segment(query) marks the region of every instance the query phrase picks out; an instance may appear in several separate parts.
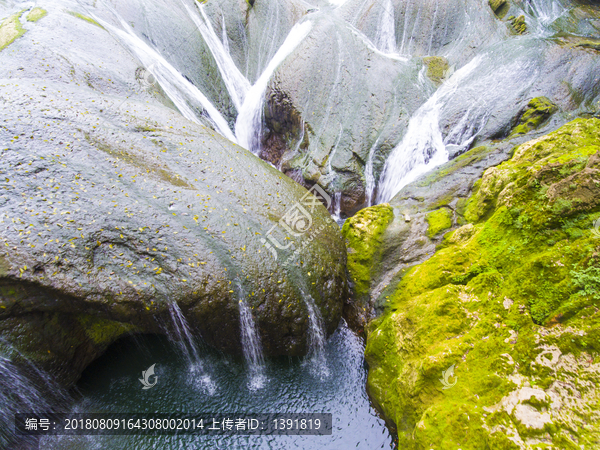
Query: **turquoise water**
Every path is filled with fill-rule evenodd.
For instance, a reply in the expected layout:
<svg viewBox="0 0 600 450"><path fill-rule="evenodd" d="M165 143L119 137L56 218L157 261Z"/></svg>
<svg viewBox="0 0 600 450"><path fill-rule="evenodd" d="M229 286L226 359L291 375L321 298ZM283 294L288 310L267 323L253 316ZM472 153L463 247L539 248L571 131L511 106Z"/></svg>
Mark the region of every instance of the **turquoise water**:
<svg viewBox="0 0 600 450"><path fill-rule="evenodd" d="M212 449L328 449L332 450L361 449L389 449L392 445L392 438L384 424L370 404L365 389L367 375L363 356L364 346L362 340L342 324L325 345L326 371L313 360L302 360L298 358L281 358L267 360L265 371L267 379L262 388L253 390L249 374L243 361L208 349L200 350L202 368L192 368L186 358L182 356L178 346L164 338L156 336L147 336L123 340L112 346L106 354L87 369L78 385L81 395L72 412L89 413L103 412L122 413L301 413L324 412L333 414L333 434L329 436L166 436L153 437L133 436L74 436L44 437L40 443L40 449ZM154 363L158 382L153 388L145 390L138 380L146 369Z"/></svg>

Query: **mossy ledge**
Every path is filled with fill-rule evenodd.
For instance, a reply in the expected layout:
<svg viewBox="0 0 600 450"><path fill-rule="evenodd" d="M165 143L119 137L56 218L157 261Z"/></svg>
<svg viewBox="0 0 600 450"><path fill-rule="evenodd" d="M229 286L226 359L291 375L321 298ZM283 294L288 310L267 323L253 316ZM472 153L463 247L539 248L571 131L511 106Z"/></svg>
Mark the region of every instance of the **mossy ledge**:
<svg viewBox="0 0 600 450"><path fill-rule="evenodd" d="M380 259L379 251L381 247L383 233L394 217L393 209L388 203L363 209L346 221L342 229L342 234L346 241L348 256L347 268L354 288L354 293L356 297L352 303L356 311L346 311L346 316L357 328L361 328L366 322L366 317L371 313L366 311L371 284L371 269Z"/></svg>
<svg viewBox="0 0 600 450"><path fill-rule="evenodd" d="M97 22L97 21L92 18L77 12L73 11L67 11L68 14L85 21L89 23L104 29L104 27Z"/></svg>
<svg viewBox="0 0 600 450"><path fill-rule="evenodd" d="M526 108L520 115L511 133L512 136L526 134L538 128L550 118L558 109L556 104L546 97L538 97L530 100Z"/></svg>
<svg viewBox="0 0 600 450"><path fill-rule="evenodd" d="M3 20L0 26L0 51L4 50L7 47L24 34L25 34L26 30L22 26L20 19L25 10L19 12L14 14Z"/></svg>
<svg viewBox="0 0 600 450"><path fill-rule="evenodd" d="M429 260L408 270L388 300L386 312L368 326L366 356L369 367L368 389L372 399L397 430L399 449L475 449L600 448L600 239L594 227L600 216L600 119L577 119L551 134L519 146L510 160L485 172L467 203L468 223L445 236L444 245Z"/></svg>
<svg viewBox="0 0 600 450"><path fill-rule="evenodd" d="M510 8L510 3L506 0L489 0L489 4L491 9L493 10L497 17L501 19L505 17L505 16L508 12Z"/></svg>
<svg viewBox="0 0 600 450"><path fill-rule="evenodd" d="M39 7L35 7L30 11L26 17L27 21L32 22L36 22L38 21L47 15L47 11Z"/></svg>

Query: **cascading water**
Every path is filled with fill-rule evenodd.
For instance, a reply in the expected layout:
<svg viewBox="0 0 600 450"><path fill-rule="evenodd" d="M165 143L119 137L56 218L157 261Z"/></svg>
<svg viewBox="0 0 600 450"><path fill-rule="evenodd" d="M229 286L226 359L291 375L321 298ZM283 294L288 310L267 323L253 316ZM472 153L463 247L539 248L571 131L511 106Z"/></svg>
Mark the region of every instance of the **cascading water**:
<svg viewBox="0 0 600 450"><path fill-rule="evenodd" d="M378 48L385 53L394 53L396 49L395 22L394 6L391 0L385 0L382 4L382 10L379 21L378 39Z"/></svg>
<svg viewBox="0 0 600 450"><path fill-rule="evenodd" d="M248 386L252 391L263 387L266 381L264 357L259 335L250 308L246 302L245 298L242 297L239 301L240 324L242 341L242 345L244 357L248 365L250 373L250 380Z"/></svg>
<svg viewBox="0 0 600 450"><path fill-rule="evenodd" d="M186 79L164 58L136 35L122 18L117 16L123 30L119 29L96 16L93 18L98 22L129 49L140 61L144 66L158 81L161 86L186 119L200 124L196 113L190 106L190 104L198 107L206 112L206 118L215 128L218 132L231 141L236 142L235 137L231 131L227 122L216 108L201 91Z"/></svg>
<svg viewBox="0 0 600 450"><path fill-rule="evenodd" d="M337 192L333 194L332 204L331 206L333 211L332 217L338 224L341 220L341 197L342 193L340 192Z"/></svg>
<svg viewBox="0 0 600 450"><path fill-rule="evenodd" d="M335 7L339 7L346 3L348 1L346 0L329 0L329 3L335 6Z"/></svg>
<svg viewBox="0 0 600 450"><path fill-rule="evenodd" d="M230 54L229 43L226 28L225 18L226 17L222 16L222 42L224 50L225 50L226 54Z"/></svg>
<svg viewBox="0 0 600 450"><path fill-rule="evenodd" d="M47 374L38 368L8 345L8 351L4 352L5 343L0 342L2 351L5 355L0 354L0 399L0 448L10 448L9 444L14 444L16 438L13 434L14 426L11 422L15 413L38 412L43 413L55 411L65 408L69 401L69 397L57 383ZM15 364L11 358L18 357L20 364ZM29 440L18 437L21 445Z"/></svg>
<svg viewBox="0 0 600 450"><path fill-rule="evenodd" d="M378 54L387 58L404 62L408 60L408 58L404 57L399 54L395 53L391 53L385 52L381 50L375 45L371 42L367 36L350 23L346 23L345 26L355 35L371 50Z"/></svg>
<svg viewBox="0 0 600 450"><path fill-rule="evenodd" d="M442 85L424 105L420 107L410 120L407 131L401 142L393 150L386 162L380 178L380 185L377 198L378 203L386 203L401 189L421 175L448 160L448 154L439 125L440 112L444 104L455 92L459 83L467 77L479 64L479 58L475 58L468 64L453 74L451 78ZM464 140L472 139L472 135L466 136L463 132L461 135Z"/></svg>
<svg viewBox="0 0 600 450"><path fill-rule="evenodd" d="M223 80L237 110L240 111L245 97L250 89L250 83L239 70L232 59L228 51L216 34L204 10L203 5L197 5L201 15L200 17L195 11L182 1L189 15L194 22L208 46L216 62ZM222 39L226 42L227 38L225 32Z"/></svg>
<svg viewBox="0 0 600 450"><path fill-rule="evenodd" d="M184 3L185 8L199 30L212 53L228 91L235 104L238 114L235 125L235 133L237 141L240 145L256 154L260 153L260 140L262 125L262 108L265 92L269 81L275 70L309 33L312 27L312 23L307 21L294 25L283 43L268 64L256 82L251 87L249 82L239 70L233 61L229 53L217 36L201 4L198 6L201 17L192 10L189 6ZM226 34L222 39L226 40Z"/></svg>
<svg viewBox="0 0 600 450"><path fill-rule="evenodd" d="M235 126L235 130L236 136L240 145L256 154L260 152L260 140L262 124L262 107L265 93L269 80L276 69L310 32L313 24L309 21L305 21L294 25L284 42L254 85L251 88L246 96L236 121Z"/></svg>
<svg viewBox="0 0 600 450"><path fill-rule="evenodd" d="M329 371L324 351L326 340L326 336L323 319L319 309L316 305L313 298L309 295L303 292L302 294L308 313L309 326L308 335L308 340L309 350L307 356L309 362L310 362L313 373L321 378L329 376Z"/></svg>
<svg viewBox="0 0 600 450"><path fill-rule="evenodd" d="M529 7L530 11L542 24L547 25L553 22L568 10L561 0L529 0Z"/></svg>
<svg viewBox="0 0 600 450"><path fill-rule="evenodd" d="M193 336L188 323L182 311L176 302L172 302L169 306L169 311L173 328L173 334L171 337L175 340L181 351L188 361L190 372L194 378L198 381L199 385L204 386L210 395L214 394L216 388L209 375L205 373L204 365L200 356L196 341Z"/></svg>
<svg viewBox="0 0 600 450"><path fill-rule="evenodd" d="M381 134L376 140L370 150L365 169L366 194L367 206L372 206L373 202L373 198L375 189L375 177L374 173L373 160L375 152L378 148L379 140L380 142Z"/></svg>

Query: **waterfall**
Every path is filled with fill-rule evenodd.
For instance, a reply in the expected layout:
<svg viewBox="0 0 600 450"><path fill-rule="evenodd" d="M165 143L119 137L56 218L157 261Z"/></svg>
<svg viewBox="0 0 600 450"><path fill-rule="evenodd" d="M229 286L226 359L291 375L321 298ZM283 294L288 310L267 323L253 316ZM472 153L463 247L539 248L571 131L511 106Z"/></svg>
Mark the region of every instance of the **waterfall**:
<svg viewBox="0 0 600 450"><path fill-rule="evenodd" d="M371 148L368 157L365 169L366 197L367 202L367 206L372 206L375 187L375 178L373 164L373 160L375 152L378 148L378 145L381 137L381 133Z"/></svg>
<svg viewBox="0 0 600 450"><path fill-rule="evenodd" d="M436 5L435 10L432 21L432 25L430 34L430 38L428 50L428 54L431 55L432 51L433 42L433 38L435 33L435 29L436 21L438 13L439 5L439 1L436 1Z"/></svg>
<svg viewBox="0 0 600 450"><path fill-rule="evenodd" d="M410 10L411 4L411 0L407 0L405 4L404 19L403 32L401 44L399 53L402 54L408 54L408 48L406 52L405 51L405 45L407 36L407 32L409 24Z"/></svg>
<svg viewBox="0 0 600 450"><path fill-rule="evenodd" d="M113 35L118 37L121 42L137 57L145 68L153 75L184 117L196 123L200 123L196 113L188 104L200 106L207 114L207 119L215 128L218 132L231 141L237 142L227 122L216 108L201 91L184 77L164 58L135 34L123 19L117 16L124 31L115 27L94 15L94 19Z"/></svg>
<svg viewBox="0 0 600 450"><path fill-rule="evenodd" d="M176 302L172 302L169 306L169 311L174 335L170 336L178 345L182 353L188 361L189 365L189 369L194 378L201 385L205 387L210 395L214 394L216 388L209 375L205 373L202 361L199 354L198 347L190 329L189 325L182 311Z"/></svg>
<svg viewBox="0 0 600 450"><path fill-rule="evenodd" d="M386 0L382 5L382 11L380 17L378 31L378 48L385 53L394 53L396 50L395 23L395 19L394 8L392 0Z"/></svg>
<svg viewBox="0 0 600 450"><path fill-rule="evenodd" d="M257 81L250 89L246 96L237 118L235 125L235 133L240 145L256 154L260 152L260 141L262 122L262 109L265 93L269 80L276 69L310 32L312 24L309 20L294 26L283 43Z"/></svg>
<svg viewBox="0 0 600 450"><path fill-rule="evenodd" d="M250 308L246 302L245 298L239 299L240 324L242 341L242 345L244 357L248 365L250 372L250 376L249 389L254 390L262 388L266 381L266 377L264 373L265 366L260 339Z"/></svg>
<svg viewBox="0 0 600 450"><path fill-rule="evenodd" d="M360 39L368 48L379 55L383 56L389 59L405 62L409 60L409 58L401 56L396 53L387 53L382 51L370 41L368 37L350 23L346 23L345 25L347 29Z"/></svg>
<svg viewBox="0 0 600 450"><path fill-rule="evenodd" d="M321 378L329 376L329 371L324 351L326 339L324 323L322 316L312 297L302 292L303 299L307 308L309 324L308 337L308 344L309 348L307 356L310 362L313 373Z"/></svg>
<svg viewBox="0 0 600 450"><path fill-rule="evenodd" d="M529 5L532 15L538 19L542 24L547 25L553 22L568 10L560 0L529 0Z"/></svg>
<svg viewBox="0 0 600 450"><path fill-rule="evenodd" d="M548 33L555 33L549 26L569 10L561 0L529 0L525 8L525 12L536 25L537 30L535 30L537 35L541 36Z"/></svg>
<svg viewBox="0 0 600 450"><path fill-rule="evenodd" d="M69 397L57 383L46 373L39 369L20 354L9 346L8 351L5 356L0 354L0 412L0 448L14 448L8 444L14 444L15 437L13 433L14 427L12 420L17 413L36 412L52 412L67 406L70 401ZM12 358L7 357L12 353L23 363L18 365L13 362ZM22 444L25 439L21 436L17 438Z"/></svg>
<svg viewBox="0 0 600 450"><path fill-rule="evenodd" d="M377 199L378 203L386 203L405 186L426 172L448 160L448 154L439 125L440 112L446 101L455 93L459 83L467 77L479 64L480 58L476 58L453 74L451 78L441 86L425 104L421 106L411 118L406 133L401 141L393 150L386 162L380 178L380 185ZM459 137L472 140L473 136L453 131L453 138ZM470 127L472 133L476 130Z"/></svg>
<svg viewBox="0 0 600 450"><path fill-rule="evenodd" d="M339 223L341 220L341 199L342 193L340 192L335 192L333 196L331 207L332 209L332 216L335 221Z"/></svg>
<svg viewBox="0 0 600 450"><path fill-rule="evenodd" d="M232 59L228 51L216 34L209 19L206 15L203 5L198 5L201 17L187 5L184 3L186 10L200 32L211 52L216 62L225 85L236 108L239 112L242 106L244 99L250 88L250 83L239 70ZM227 36L223 30L223 40L227 43Z"/></svg>
<svg viewBox="0 0 600 450"><path fill-rule="evenodd" d="M223 14L222 19L222 43L226 54L230 55L229 42L226 30L225 16Z"/></svg>

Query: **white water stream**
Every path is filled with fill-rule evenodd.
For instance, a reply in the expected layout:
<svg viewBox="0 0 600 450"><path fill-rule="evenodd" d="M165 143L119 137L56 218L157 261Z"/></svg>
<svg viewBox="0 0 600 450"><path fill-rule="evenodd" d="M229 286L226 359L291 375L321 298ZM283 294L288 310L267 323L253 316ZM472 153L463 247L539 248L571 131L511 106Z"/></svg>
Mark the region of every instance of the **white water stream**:
<svg viewBox="0 0 600 450"><path fill-rule="evenodd" d="M199 385L204 386L210 395L214 394L216 387L208 374L206 374L202 360L200 357L197 345L185 316L176 302L172 302L169 306L169 311L175 335L173 340L175 340L189 364L190 372L193 376Z"/></svg>
<svg viewBox="0 0 600 450"><path fill-rule="evenodd" d="M235 133L240 145L256 154L260 151L260 139L262 124L262 108L264 100L264 95L270 79L276 69L309 33L312 27L312 23L308 21L295 24L284 42L254 85L251 88L246 96L237 118L235 126Z"/></svg>
<svg viewBox="0 0 600 450"><path fill-rule="evenodd" d="M204 10L203 5L199 5L198 8L200 15L192 8L182 2L190 17L194 22L211 51L219 69L220 73L232 100L239 113L246 96L251 87L250 83L237 67L231 57L229 51L223 44L228 39L224 31L223 34L223 41L219 40ZM225 30L224 25L223 21L223 30Z"/></svg>
<svg viewBox="0 0 600 450"><path fill-rule="evenodd" d="M459 70L437 90L429 100L417 110L410 120L407 131L402 140L392 151L386 162L381 175L377 203L386 203L405 186L426 172L448 160L448 154L439 125L440 113L445 103L455 93L458 86L479 64L479 58L476 58ZM471 139L472 135L466 136L462 134L463 139Z"/></svg>
<svg viewBox="0 0 600 450"><path fill-rule="evenodd" d="M166 59L137 36L130 27L121 17L117 16L122 28L121 30L96 16L93 18L98 22L114 36L118 38L140 61L146 69L156 78L163 89L185 118L196 123L200 123L196 113L189 104L200 106L207 114L207 118L214 126L217 131L235 143L236 139L231 131L227 122L216 108L198 88L191 83L174 68Z"/></svg>
<svg viewBox="0 0 600 450"><path fill-rule="evenodd" d="M251 390L261 389L265 384L266 380L264 359L260 337L253 318L251 310L244 297L239 302L240 324L242 339L242 347L244 356L250 372L250 378L248 386Z"/></svg>
<svg viewBox="0 0 600 450"><path fill-rule="evenodd" d="M319 309L311 296L303 293L303 299L308 310L309 328L308 338L309 350L307 356L309 362L310 362L313 373L321 378L329 376L329 372L325 355L326 334L323 319Z"/></svg>
<svg viewBox="0 0 600 450"><path fill-rule="evenodd" d="M392 0L384 0L382 3L382 10L379 22L378 39L378 46L381 51L385 53L394 53L396 50L395 16Z"/></svg>

